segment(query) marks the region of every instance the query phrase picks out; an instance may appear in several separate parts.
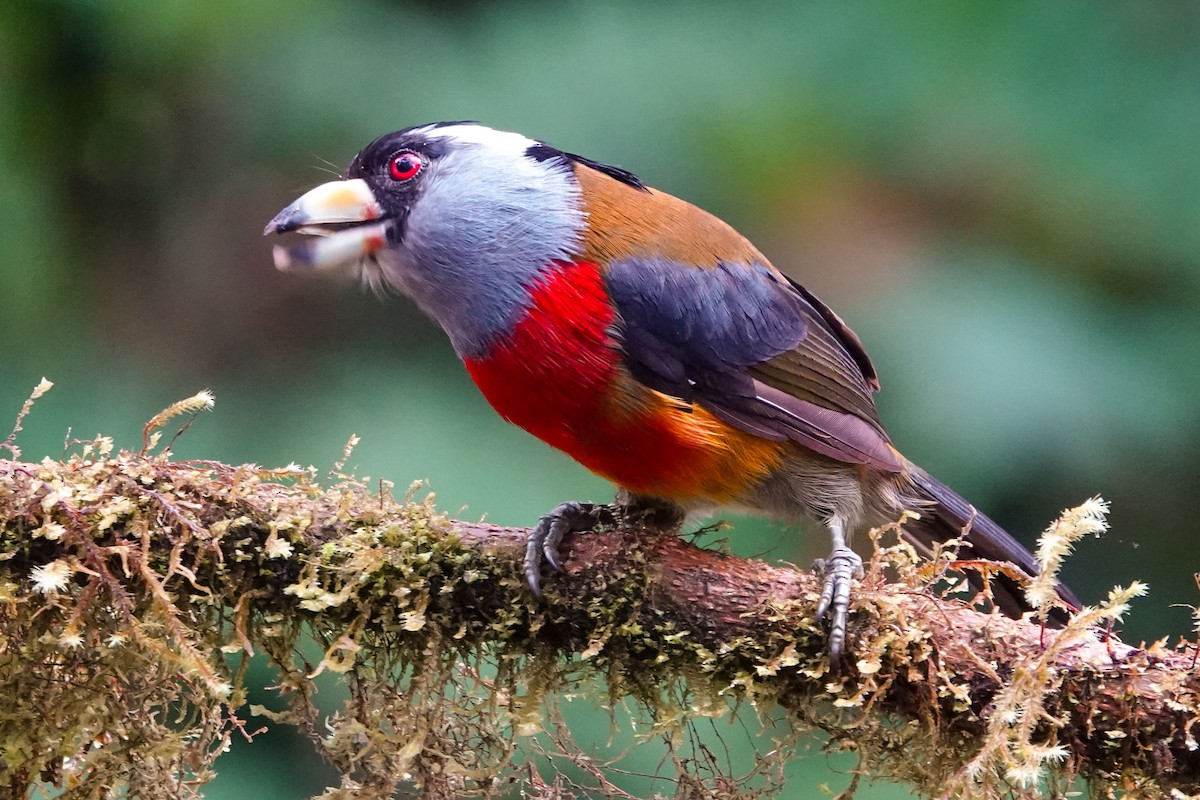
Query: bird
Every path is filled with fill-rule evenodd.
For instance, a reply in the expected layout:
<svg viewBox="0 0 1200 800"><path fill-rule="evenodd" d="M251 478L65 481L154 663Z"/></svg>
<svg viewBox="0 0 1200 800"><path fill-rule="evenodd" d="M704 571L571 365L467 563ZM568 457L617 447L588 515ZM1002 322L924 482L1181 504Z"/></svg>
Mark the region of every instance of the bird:
<svg viewBox="0 0 1200 800"><path fill-rule="evenodd" d="M633 172L471 121L420 124L380 136L354 156L341 178L310 189L269 221L263 234L307 234L273 249L274 264L282 271L345 269L378 291L407 295L443 329L474 382L497 413L616 485L626 508L664 507L684 517L728 508L765 516L788 526L813 519L829 530L831 554L815 565L822 581L815 617L827 625L827 652L836 669L846 644L852 583L863 575L862 558L850 547L852 533L909 515L903 535L926 554L947 540L958 540L960 558L1007 562L1026 577L1037 574L1037 560L1015 538L940 481L900 454L881 422L874 399L881 382L861 340L836 313L723 220L638 178ZM541 518L529 537L523 570L532 593L539 595L543 562L561 571L559 548L564 535L594 527L596 506L568 501ZM990 580L992 603L1013 617L1030 610L1018 578L1001 571ZM1049 620L1060 625L1080 603L1061 583Z"/></svg>

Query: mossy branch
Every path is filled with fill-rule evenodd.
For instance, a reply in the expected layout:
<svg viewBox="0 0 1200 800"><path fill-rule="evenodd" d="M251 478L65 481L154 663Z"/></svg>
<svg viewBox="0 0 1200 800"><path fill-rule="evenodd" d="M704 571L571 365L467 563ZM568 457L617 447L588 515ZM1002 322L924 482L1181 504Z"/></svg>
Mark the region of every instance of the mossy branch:
<svg viewBox="0 0 1200 800"><path fill-rule="evenodd" d="M1086 622L1114 615L1125 595L1062 632L984 612L932 591L951 556L924 565L884 531L856 593L848 649L854 654L838 678L828 673L823 632L812 617L817 587L809 572L700 549L675 535L629 525L568 539L565 574L548 578L545 601L535 602L520 576L525 530L450 521L426 501L394 500L386 484L370 488L348 478L323 488L300 469L273 470L114 452L100 438L64 461L0 461L0 694L0 781L16 798L45 783L66 787L70 796L93 797L122 785L141 798L175 797L211 778L211 764L231 736L245 734L243 677L250 653L268 654L290 704L284 712L255 711L306 728L344 778L328 796L390 797L400 782L419 786L426 797L497 793L515 779L534 797L571 797L571 782L511 767L515 747L549 728L553 754L583 765L588 759L553 731L553 692L601 678L609 698L634 697L675 740L691 714L714 714L732 701L786 709L796 730L823 729L832 747L860 753L860 774L906 780L929 797L1056 796L1082 774L1098 793L1113 789L1153 796L1200 792L1200 752L1193 737L1200 689L1192 650L1136 649L1096 635ZM679 757L679 797L749 797L765 784L708 774ZM335 720L321 720L310 700L315 674L343 672L352 696ZM592 763L593 789L624 797ZM309 635L324 653L307 661L300 644Z"/></svg>

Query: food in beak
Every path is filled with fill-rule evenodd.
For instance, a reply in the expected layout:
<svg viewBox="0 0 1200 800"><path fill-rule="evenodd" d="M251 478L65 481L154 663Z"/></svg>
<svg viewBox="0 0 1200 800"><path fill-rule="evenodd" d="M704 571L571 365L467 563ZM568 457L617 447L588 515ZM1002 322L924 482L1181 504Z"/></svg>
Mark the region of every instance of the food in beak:
<svg viewBox="0 0 1200 800"><path fill-rule="evenodd" d="M272 250L276 268L284 271L300 268L324 269L358 262L386 246L393 226L365 180L354 179L329 182L309 191L279 213L267 224L263 234L294 232L315 237L289 246L278 245Z"/></svg>

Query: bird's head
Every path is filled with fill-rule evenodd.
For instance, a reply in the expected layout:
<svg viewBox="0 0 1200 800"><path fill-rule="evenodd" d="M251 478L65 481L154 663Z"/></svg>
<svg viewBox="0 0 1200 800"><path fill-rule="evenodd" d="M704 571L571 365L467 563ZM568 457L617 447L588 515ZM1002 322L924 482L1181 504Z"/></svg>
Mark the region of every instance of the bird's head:
<svg viewBox="0 0 1200 800"><path fill-rule="evenodd" d="M343 268L358 272L372 287L405 293L444 327L462 356L476 355L524 309L530 284L554 263L574 257L583 237L586 216L574 165L582 159L526 137L472 123L434 123L380 136L353 158L342 179L317 186L284 209L266 226L265 234L293 231L313 237L274 248L274 261L280 270Z"/></svg>

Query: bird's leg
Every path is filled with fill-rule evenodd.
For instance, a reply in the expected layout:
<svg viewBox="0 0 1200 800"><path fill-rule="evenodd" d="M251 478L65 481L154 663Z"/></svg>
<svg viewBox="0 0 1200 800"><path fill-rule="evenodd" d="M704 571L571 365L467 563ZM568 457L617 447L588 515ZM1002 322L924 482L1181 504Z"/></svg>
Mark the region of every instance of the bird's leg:
<svg viewBox="0 0 1200 800"><path fill-rule="evenodd" d="M816 613L818 620L829 619L828 648L832 670L837 670L845 643L847 621L852 580L863 576L862 558L848 546L844 519L835 515L827 521L833 544L833 548L829 558L816 561L813 569L822 576L822 589Z"/></svg>
<svg viewBox="0 0 1200 800"><path fill-rule="evenodd" d="M557 571L563 571L559 551L562 540L567 534L591 531L601 524L620 524L667 531L677 531L683 524L685 513L681 507L669 501L633 494L621 489L612 505L574 502L563 503L541 518L529 535L523 569L530 589L536 597L541 597L540 572L543 561Z"/></svg>
<svg viewBox="0 0 1200 800"><path fill-rule="evenodd" d="M529 535L524 562L524 572L531 591L537 597L541 597L540 570L543 560L557 571L563 571L558 550L562 540L567 534L592 530L599 523L614 520L612 506L571 501L561 504L552 511L542 517Z"/></svg>

